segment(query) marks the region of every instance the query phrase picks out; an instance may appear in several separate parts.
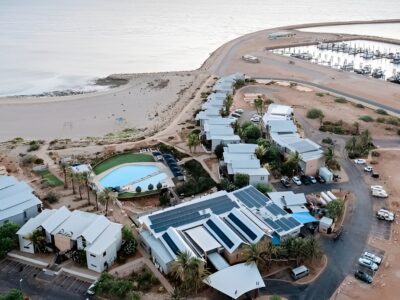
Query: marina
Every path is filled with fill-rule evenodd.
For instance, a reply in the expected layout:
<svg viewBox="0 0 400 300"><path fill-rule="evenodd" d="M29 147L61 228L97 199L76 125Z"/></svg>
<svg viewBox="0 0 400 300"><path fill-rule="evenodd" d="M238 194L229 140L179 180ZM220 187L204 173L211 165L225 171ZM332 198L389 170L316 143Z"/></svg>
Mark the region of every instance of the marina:
<svg viewBox="0 0 400 300"><path fill-rule="evenodd" d="M273 49L272 53L288 56L295 58L309 61L309 62L363 75L396 83L400 83L400 46L392 44L362 40L354 40L343 42L325 42L314 45Z"/></svg>

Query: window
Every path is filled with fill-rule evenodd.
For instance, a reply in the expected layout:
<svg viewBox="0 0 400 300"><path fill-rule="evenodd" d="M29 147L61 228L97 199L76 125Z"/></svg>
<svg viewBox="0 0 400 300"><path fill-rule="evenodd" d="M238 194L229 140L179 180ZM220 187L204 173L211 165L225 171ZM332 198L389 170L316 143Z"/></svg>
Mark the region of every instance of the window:
<svg viewBox="0 0 400 300"><path fill-rule="evenodd" d="M103 254L103 257L106 256L106 250Z"/></svg>
<svg viewBox="0 0 400 300"><path fill-rule="evenodd" d="M92 254L89 255L92 257L96 257L96 255Z"/></svg>
<svg viewBox="0 0 400 300"><path fill-rule="evenodd" d="M260 180L265 180L264 176L262 176L261 175Z"/></svg>
<svg viewBox="0 0 400 300"><path fill-rule="evenodd" d="M93 264L91 264L92 267L97 268L97 266Z"/></svg>
<svg viewBox="0 0 400 300"><path fill-rule="evenodd" d="M82 247L85 248L86 248L86 239L82 237Z"/></svg>

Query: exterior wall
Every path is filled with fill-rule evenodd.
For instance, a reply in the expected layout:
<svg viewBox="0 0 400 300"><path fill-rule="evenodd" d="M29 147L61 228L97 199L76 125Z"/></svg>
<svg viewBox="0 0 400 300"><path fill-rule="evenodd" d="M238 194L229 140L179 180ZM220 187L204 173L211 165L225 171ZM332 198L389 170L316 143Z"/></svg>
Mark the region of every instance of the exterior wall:
<svg viewBox="0 0 400 300"><path fill-rule="evenodd" d="M96 254L91 253L88 251L86 251L87 263L88 268L99 273L104 271L107 267L107 264L109 268L114 262L117 257L117 252L119 249L121 244L117 241L117 242L113 243L105 250L103 254L96 255Z"/></svg>
<svg viewBox="0 0 400 300"><path fill-rule="evenodd" d="M325 160L323 156L317 159L313 160L311 160L306 162L300 161L299 165L305 174L306 175L310 175L314 176L318 173L319 169L325 165Z"/></svg>
<svg viewBox="0 0 400 300"><path fill-rule="evenodd" d="M40 205L39 207L35 205L25 210L25 215L23 210L21 213L20 213L9 218L4 219L0 220L0 225L4 224L6 221L15 223L19 225L22 225L26 223L29 219L34 217L38 215L40 212Z"/></svg>
<svg viewBox="0 0 400 300"><path fill-rule="evenodd" d="M266 183L268 183L268 175L263 176L257 175L251 175L250 178L250 184L254 186L258 185L257 184L261 182Z"/></svg>
<svg viewBox="0 0 400 300"><path fill-rule="evenodd" d="M222 143L225 147L228 144L236 144L241 142L239 141L230 141L217 139L213 139L211 145L211 150L214 151L217 146Z"/></svg>
<svg viewBox="0 0 400 300"><path fill-rule="evenodd" d="M225 258L228 262L231 265L245 261L242 254L243 248L242 246L240 247L232 253L227 252L229 251L224 250L224 256Z"/></svg>
<svg viewBox="0 0 400 300"><path fill-rule="evenodd" d="M150 255L154 264L162 273L167 274L170 272L170 267L169 262L165 262L157 253L158 252L154 251L146 241L145 239L141 238L141 235L140 238L141 244L144 248Z"/></svg>
<svg viewBox="0 0 400 300"><path fill-rule="evenodd" d="M25 238L24 236L20 235L18 237L19 239L20 251L23 252L34 254L34 248L33 243L26 239Z"/></svg>

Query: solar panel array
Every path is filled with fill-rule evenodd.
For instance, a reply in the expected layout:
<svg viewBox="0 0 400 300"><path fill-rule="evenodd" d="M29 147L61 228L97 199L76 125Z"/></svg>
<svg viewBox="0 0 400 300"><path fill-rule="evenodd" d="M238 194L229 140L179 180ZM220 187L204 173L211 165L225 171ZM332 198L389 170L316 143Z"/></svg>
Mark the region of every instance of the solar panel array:
<svg viewBox="0 0 400 300"><path fill-rule="evenodd" d="M270 205L265 206L265 207L272 215L276 216L283 215L281 216L287 215L287 212L285 211L277 205L274 203L272 202L268 204Z"/></svg>
<svg viewBox="0 0 400 300"><path fill-rule="evenodd" d="M250 239L254 241L257 237L257 235L249 228L240 220L232 213L231 212L228 216L228 218L242 230Z"/></svg>
<svg viewBox="0 0 400 300"><path fill-rule="evenodd" d="M206 223L223 242L230 250L234 244L226 235L212 220L208 220Z"/></svg>
<svg viewBox="0 0 400 300"><path fill-rule="evenodd" d="M162 235L163 238L170 248L175 254L176 255L178 255L180 251L179 249L168 234L167 232Z"/></svg>
<svg viewBox="0 0 400 300"><path fill-rule="evenodd" d="M237 203L232 201L228 196L225 195L217 197L180 207L153 215L150 215L149 218L152 223L150 227L154 232L158 233L166 230L170 227L177 227L195 222L201 220L211 217L209 213L201 214L200 215L199 211L209 208L213 213L217 215L230 211L233 207L238 207Z"/></svg>
<svg viewBox="0 0 400 300"><path fill-rule="evenodd" d="M271 228L279 233L288 231L297 227L302 224L300 223L292 217L289 217L285 218L281 218L277 220L274 221L270 219L264 219L264 220Z"/></svg>
<svg viewBox="0 0 400 300"><path fill-rule="evenodd" d="M266 205L266 203L270 202L269 198L268 198L252 186L251 186L246 187L246 188L233 193L241 202L249 208L254 208L252 207L258 208Z"/></svg>

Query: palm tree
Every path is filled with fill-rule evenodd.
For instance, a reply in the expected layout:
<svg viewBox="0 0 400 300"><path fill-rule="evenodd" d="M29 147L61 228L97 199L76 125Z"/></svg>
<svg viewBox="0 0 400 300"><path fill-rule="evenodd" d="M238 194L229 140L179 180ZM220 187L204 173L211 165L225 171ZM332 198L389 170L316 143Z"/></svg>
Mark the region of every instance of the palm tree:
<svg viewBox="0 0 400 300"><path fill-rule="evenodd" d="M98 191L95 191L94 195L95 194L96 211L97 210L98 212Z"/></svg>
<svg viewBox="0 0 400 300"><path fill-rule="evenodd" d="M348 141L345 146L346 150L350 153L352 153L356 152L357 146L357 138L354 136L352 136Z"/></svg>
<svg viewBox="0 0 400 300"><path fill-rule="evenodd" d="M63 172L64 178L64 189L67 189L68 187L67 177L67 173L69 166L69 164L65 162L63 162L62 161L61 166Z"/></svg>
<svg viewBox="0 0 400 300"><path fill-rule="evenodd" d="M200 140L198 134L197 134L193 132L190 134L189 134L187 143L189 147L190 151L191 153L192 151L192 147L193 147L195 151L198 145L200 145Z"/></svg>
<svg viewBox="0 0 400 300"><path fill-rule="evenodd" d="M246 263L247 264L254 262L260 269L265 263L263 256L264 251L265 253L265 244L261 242L254 244L246 245L243 251L243 256Z"/></svg>
<svg viewBox="0 0 400 300"><path fill-rule="evenodd" d="M106 188L101 191L98 196L98 201L103 205L105 205L105 216L107 216L109 203L110 201L114 202L117 198L117 194L118 193L114 192L108 188Z"/></svg>
<svg viewBox="0 0 400 300"><path fill-rule="evenodd" d="M257 96L257 99L254 100L254 105L256 110L258 114L262 115L263 114L264 106L265 108L265 103L261 96Z"/></svg>
<svg viewBox="0 0 400 300"><path fill-rule="evenodd" d="M232 107L233 103L233 99L232 95L227 95L223 103L222 114L222 116L226 116L229 115L231 107Z"/></svg>
<svg viewBox="0 0 400 300"><path fill-rule="evenodd" d="M266 154L267 153L267 149L266 147L262 145L263 146L259 146L255 149L255 153L257 157L257 158L261 160Z"/></svg>
<svg viewBox="0 0 400 300"><path fill-rule="evenodd" d="M87 194L88 202L89 206L91 204L90 201L90 194L89 179L90 175L89 172L83 172L82 175L83 180L87 190Z"/></svg>
<svg viewBox="0 0 400 300"><path fill-rule="evenodd" d="M353 134L355 135L359 135L360 133L360 124L358 122L354 122L353 124L354 132Z"/></svg>
<svg viewBox="0 0 400 300"><path fill-rule="evenodd" d="M38 229L36 229L30 234L26 237L33 245L34 247L34 251L40 252L44 252L45 251L46 241L45 236L44 236L42 231Z"/></svg>
<svg viewBox="0 0 400 300"><path fill-rule="evenodd" d="M76 178L78 185L78 189L80 197L80 199L83 199L82 194L82 192L81 188L85 181L85 180L82 173L76 173Z"/></svg>
<svg viewBox="0 0 400 300"><path fill-rule="evenodd" d="M314 236L310 236L312 237L309 237L304 240L305 244L304 246L305 250L305 254L307 258L311 259L312 263L314 260L315 259L320 259L323 255L323 250L320 243L318 241Z"/></svg>
<svg viewBox="0 0 400 300"><path fill-rule="evenodd" d="M67 176L71 179L71 183L73 191L73 194L76 194L75 185L75 180L76 174L70 169L68 169L67 172Z"/></svg>
<svg viewBox="0 0 400 300"><path fill-rule="evenodd" d="M180 281L184 289L189 290L193 290L197 293L198 290L201 286L204 280L209 274L205 267L204 261L203 261L196 257L193 257L189 252L185 251L186 252L181 252L177 255L177 259L172 263L171 268L172 272L176 278Z"/></svg>

